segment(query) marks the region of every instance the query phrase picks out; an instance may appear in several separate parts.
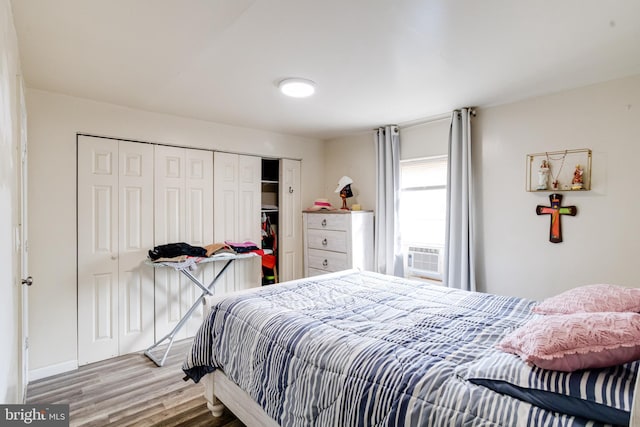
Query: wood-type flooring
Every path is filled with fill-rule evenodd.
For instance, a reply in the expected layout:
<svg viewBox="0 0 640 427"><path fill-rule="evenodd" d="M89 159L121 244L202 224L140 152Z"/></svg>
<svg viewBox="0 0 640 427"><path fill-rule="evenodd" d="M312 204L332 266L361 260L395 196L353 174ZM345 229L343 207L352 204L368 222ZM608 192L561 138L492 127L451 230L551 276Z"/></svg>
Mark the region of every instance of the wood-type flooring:
<svg viewBox="0 0 640 427"><path fill-rule="evenodd" d="M70 426L86 427L121 426L151 427L156 426L171 427L175 426L188 427L208 426L213 427L245 427L228 409L221 418L214 418L206 406L206 402L203 396L203 385L183 380L184 374L180 368L190 345L190 340L185 340L174 344L163 367L158 367L142 353L131 354L86 365L76 370L39 380L29 384L27 394L27 404L68 404L70 413Z"/></svg>

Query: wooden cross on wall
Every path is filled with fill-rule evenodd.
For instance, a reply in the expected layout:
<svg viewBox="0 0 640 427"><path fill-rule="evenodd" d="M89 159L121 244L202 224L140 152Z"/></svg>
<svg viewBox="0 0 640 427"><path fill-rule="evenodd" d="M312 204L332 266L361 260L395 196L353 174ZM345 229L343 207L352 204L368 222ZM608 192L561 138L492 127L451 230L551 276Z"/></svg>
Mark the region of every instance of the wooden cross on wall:
<svg viewBox="0 0 640 427"><path fill-rule="evenodd" d="M562 242L561 223L560 219L562 215L566 215L575 216L577 213L577 208L574 206L560 207L563 195L554 193L549 196L551 207L538 205L536 208L537 215L549 214L551 219L550 228L550 241L553 243L558 243Z"/></svg>

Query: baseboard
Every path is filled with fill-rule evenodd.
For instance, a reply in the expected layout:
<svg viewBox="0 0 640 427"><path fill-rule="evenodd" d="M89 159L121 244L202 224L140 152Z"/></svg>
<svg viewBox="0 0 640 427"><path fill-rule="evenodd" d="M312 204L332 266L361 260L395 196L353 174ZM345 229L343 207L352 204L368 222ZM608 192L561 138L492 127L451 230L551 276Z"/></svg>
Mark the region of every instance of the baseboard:
<svg viewBox="0 0 640 427"><path fill-rule="evenodd" d="M31 370L29 372L29 382L31 382L48 377L62 373L74 370L78 368L78 360L74 360Z"/></svg>

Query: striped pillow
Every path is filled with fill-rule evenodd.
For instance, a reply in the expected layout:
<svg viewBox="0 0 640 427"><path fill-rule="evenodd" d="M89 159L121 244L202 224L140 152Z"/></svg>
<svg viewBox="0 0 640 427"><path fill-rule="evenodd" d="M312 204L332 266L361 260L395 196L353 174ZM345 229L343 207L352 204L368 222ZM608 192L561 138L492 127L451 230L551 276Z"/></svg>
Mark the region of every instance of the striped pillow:
<svg viewBox="0 0 640 427"><path fill-rule="evenodd" d="M458 369L458 376L473 383L513 397L548 410L571 415L584 419L596 421L608 425L628 425L633 401L636 377L640 366L639 361L608 368L567 372L546 370L524 363L520 358L508 353L499 352L494 355L482 358L468 365L461 365Z"/></svg>

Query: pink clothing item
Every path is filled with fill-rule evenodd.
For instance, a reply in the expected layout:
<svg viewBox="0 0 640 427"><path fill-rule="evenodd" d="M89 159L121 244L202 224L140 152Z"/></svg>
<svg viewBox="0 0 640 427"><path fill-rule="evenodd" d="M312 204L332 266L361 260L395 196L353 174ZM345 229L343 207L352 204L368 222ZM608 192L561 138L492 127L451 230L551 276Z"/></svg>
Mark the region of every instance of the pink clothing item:
<svg viewBox="0 0 640 427"><path fill-rule="evenodd" d="M547 299L541 303L533 307L532 311L539 314L565 314L591 312L640 312L640 289L636 288L628 288L620 286L607 284L593 284L579 287L569 290Z"/></svg>
<svg viewBox="0 0 640 427"><path fill-rule="evenodd" d="M581 313L566 315L552 315L536 318L504 337L498 345L503 351L519 355L523 360L540 368L567 372L583 369L613 366L640 359L640 314L631 313L605 312L603 313Z"/></svg>
<svg viewBox="0 0 640 427"><path fill-rule="evenodd" d="M306 211L310 211L329 210L336 210L336 208L332 206L328 199L316 199L314 202L313 206L310 207L306 209Z"/></svg>

